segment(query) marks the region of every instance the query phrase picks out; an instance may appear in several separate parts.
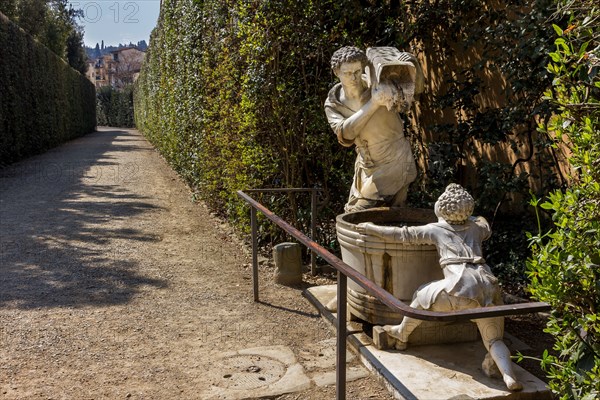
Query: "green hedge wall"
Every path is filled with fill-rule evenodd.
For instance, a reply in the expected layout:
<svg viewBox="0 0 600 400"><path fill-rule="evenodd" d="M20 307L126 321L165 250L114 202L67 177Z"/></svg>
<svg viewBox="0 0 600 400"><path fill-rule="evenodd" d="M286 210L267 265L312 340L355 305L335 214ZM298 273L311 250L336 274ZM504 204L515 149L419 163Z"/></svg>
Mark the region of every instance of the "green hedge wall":
<svg viewBox="0 0 600 400"><path fill-rule="evenodd" d="M0 13L0 46L2 53L0 60L0 166L14 162L28 156L39 153L68 140L96 130L96 102L94 85L83 75L73 69L63 60L35 40Z"/></svg>
<svg viewBox="0 0 600 400"><path fill-rule="evenodd" d="M100 88L97 92L97 125L104 126L131 128L135 128L134 116L133 93L133 85L129 85L120 90L115 89L110 86Z"/></svg>
<svg viewBox="0 0 600 400"><path fill-rule="evenodd" d="M424 61L429 86L406 122L406 130L418 158L422 160L419 180L410 187L410 205L430 207L448 182L458 182L468 187L479 202L477 210L492 220L508 199L529 197L528 179L536 179L544 185L554 185L551 167L543 163L552 156L551 140L536 134L537 122L545 119L550 107L541 100L542 92L552 83L545 68L547 49L553 46L552 27L546 24L552 0L536 0L529 9L526 1L506 1L491 7L488 0L442 0L434 7L424 2L406 3L385 1L269 0L250 2L243 0L164 0L134 97L136 125L210 206L243 228L247 223L247 208L236 199L236 189L274 187L319 187L324 190L320 207L320 219L329 230L320 233L321 244L336 242L330 222L343 208L353 174L354 149L340 147L327 123L322 106L329 89L336 81L328 63L333 52L346 44L361 47L390 45L418 54ZM308 199L271 195L265 201L277 214L305 228L310 208ZM516 161L501 159L476 149L502 146L512 152ZM501 238L512 246L512 234ZM531 167L523 173L519 165L528 163ZM529 10L515 14L514 9Z"/></svg>
<svg viewBox="0 0 600 400"><path fill-rule="evenodd" d="M333 50L351 43L363 47L386 25L385 8L364 7L358 3L277 1L249 2L239 0L219 1L165 0L162 6L158 26L154 31L134 97L137 126L211 207L243 227L247 219L247 208L236 199L236 190L257 187L321 187L323 191L320 214L323 220L331 218L342 210L353 174L355 153L339 145L325 118L323 102L335 79L329 68L329 59ZM287 219L299 224L307 223L310 206L307 198L274 196L267 201L273 210ZM323 240L334 241L329 232ZM365 19L374 23L364 24Z"/></svg>

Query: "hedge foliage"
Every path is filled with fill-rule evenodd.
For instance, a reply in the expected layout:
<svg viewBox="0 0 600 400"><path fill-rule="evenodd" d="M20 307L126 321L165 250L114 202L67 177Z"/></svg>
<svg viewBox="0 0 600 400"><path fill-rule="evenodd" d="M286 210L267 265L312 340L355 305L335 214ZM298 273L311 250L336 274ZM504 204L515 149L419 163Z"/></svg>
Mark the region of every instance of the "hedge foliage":
<svg viewBox="0 0 600 400"><path fill-rule="evenodd" d="M331 201L324 208L341 209L353 168L353 154L341 148L329 130L322 107L323 100L333 80L328 64L331 46L341 45L345 38L332 39L327 27L330 22L340 26L338 30L345 31L344 22L334 23L336 19L352 18L352 12L336 5L328 10L311 2L257 2L250 5L243 1L209 1L199 2L171 0L163 3L158 25L151 37L151 43L138 83L135 97L136 125L161 151L172 164L210 206L238 222L247 221L247 208L236 199L236 190L257 187L322 187ZM301 198L299 206L292 197L280 200L282 205L269 204L284 217L304 221L309 207ZM287 213L290 200L293 212Z"/></svg>
<svg viewBox="0 0 600 400"><path fill-rule="evenodd" d="M105 126L131 128L135 127L133 101L133 86L129 85L119 90L115 89L111 86L102 87L97 92L97 124Z"/></svg>
<svg viewBox="0 0 600 400"><path fill-rule="evenodd" d="M235 198L237 189L268 187L322 187L319 214L323 229L318 240L325 245L336 242L330 222L343 208L353 174L354 150L340 147L328 126L323 109L324 98L336 79L329 67L330 54L346 44L361 47L391 45L417 54L424 64L428 87L406 121L406 130L420 164L420 175L409 191L411 205L430 207L449 181L464 184L479 200L478 211L494 222L495 240L488 249L488 258L514 279L524 279L523 252L528 251L525 236L516 244L513 233L503 233L504 218L495 218L510 201L514 209L524 208L532 188L539 196L566 183L555 168L561 156L549 137L536 131L538 121L547 121L552 106L541 95L552 84L545 60L553 44L553 28L546 22L552 8L552 0L507 0L491 6L484 0L441 0L434 8L426 2L403 3L392 1L271 0L267 1L164 0L134 97L136 124L187 181L199 197L242 228L248 225L247 209ZM278 215L306 227L310 208L307 197L268 196L263 199ZM263 238L271 234L267 225Z"/></svg>
<svg viewBox="0 0 600 400"><path fill-rule="evenodd" d="M83 18L83 11L74 8L70 5L69 0L1 0L0 5L0 12L24 30L39 42L69 63L73 68L85 74L87 69L86 56L83 46L83 29L77 22L78 18Z"/></svg>
<svg viewBox="0 0 600 400"><path fill-rule="evenodd" d="M16 25L0 14L0 48L3 49L0 59L0 133L0 165L5 165L31 155L39 153L68 140L85 134L95 130L96 122L95 87L85 76L74 70L64 61L23 31Z"/></svg>

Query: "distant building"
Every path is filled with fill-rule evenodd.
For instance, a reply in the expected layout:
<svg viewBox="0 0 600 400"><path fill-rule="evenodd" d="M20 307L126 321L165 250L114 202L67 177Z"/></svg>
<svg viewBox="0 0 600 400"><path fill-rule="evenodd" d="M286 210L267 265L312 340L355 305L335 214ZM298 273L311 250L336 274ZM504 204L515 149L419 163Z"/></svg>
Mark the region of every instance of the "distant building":
<svg viewBox="0 0 600 400"><path fill-rule="evenodd" d="M139 75L143 61L145 57L145 52L140 50L135 47L126 47L111 52L96 59L88 62L88 70L86 74L88 78L98 88L106 86L111 86L116 89L120 89L129 84L133 84Z"/></svg>
<svg viewBox="0 0 600 400"><path fill-rule="evenodd" d="M87 65L86 76L91 82L95 84L96 82L96 73L95 64L96 64L95 60L91 60L88 58L86 62Z"/></svg>

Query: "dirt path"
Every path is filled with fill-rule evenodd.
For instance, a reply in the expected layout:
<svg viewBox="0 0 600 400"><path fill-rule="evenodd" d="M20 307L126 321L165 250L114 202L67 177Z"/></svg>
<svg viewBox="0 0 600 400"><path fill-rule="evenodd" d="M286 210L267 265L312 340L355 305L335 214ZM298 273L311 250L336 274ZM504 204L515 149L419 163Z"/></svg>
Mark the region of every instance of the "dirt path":
<svg viewBox="0 0 600 400"><path fill-rule="evenodd" d="M222 376L222 352L277 345L291 349L298 361L334 334L297 290L273 284L264 272L261 278L261 303L252 303L248 250L232 235L227 226L211 216L203 205L191 203L189 190L137 130L102 130L0 171L0 399L203 399L208 388ZM391 397L373 375L348 383L348 399L386 399ZM275 399L334 399L334 386L318 387L312 380L308 389ZM305 374L323 367L303 365Z"/></svg>

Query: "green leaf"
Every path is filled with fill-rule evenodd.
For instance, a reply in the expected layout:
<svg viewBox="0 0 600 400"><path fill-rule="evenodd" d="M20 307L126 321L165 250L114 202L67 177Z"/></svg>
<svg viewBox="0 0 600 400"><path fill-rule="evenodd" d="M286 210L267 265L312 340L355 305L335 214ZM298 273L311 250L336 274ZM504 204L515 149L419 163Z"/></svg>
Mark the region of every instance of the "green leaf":
<svg viewBox="0 0 600 400"><path fill-rule="evenodd" d="M551 203L545 202L540 205L540 207L547 210L551 210L554 209L554 205Z"/></svg>
<svg viewBox="0 0 600 400"><path fill-rule="evenodd" d="M590 41L586 41L588 42L583 43L579 50L578 55L579 57L583 56L583 55L585 52L590 43Z"/></svg>
<svg viewBox="0 0 600 400"><path fill-rule="evenodd" d="M552 24L552 26L557 34L559 36L563 36L563 31L558 25L554 24Z"/></svg>
<svg viewBox="0 0 600 400"><path fill-rule="evenodd" d="M559 54L555 52L551 53L549 53L549 55L554 62L559 62L561 58Z"/></svg>

